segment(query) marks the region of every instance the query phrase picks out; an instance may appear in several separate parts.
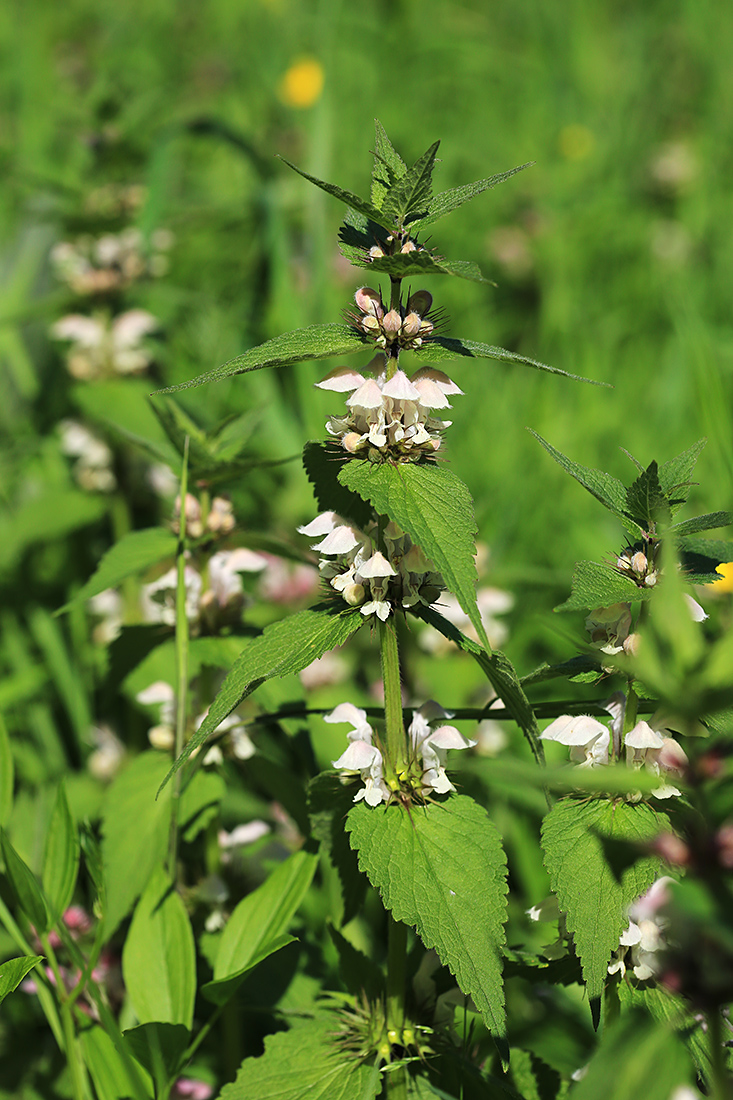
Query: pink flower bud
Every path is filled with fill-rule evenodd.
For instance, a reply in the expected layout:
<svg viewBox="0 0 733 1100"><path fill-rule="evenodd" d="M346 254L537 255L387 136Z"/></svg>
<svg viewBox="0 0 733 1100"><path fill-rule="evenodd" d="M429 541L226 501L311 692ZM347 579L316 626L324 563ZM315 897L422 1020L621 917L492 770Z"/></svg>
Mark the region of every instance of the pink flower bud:
<svg viewBox="0 0 733 1100"><path fill-rule="evenodd" d="M398 311L394 310L390 310L384 317L382 323L383 330L387 333L396 333L400 331L402 324L402 319Z"/></svg>
<svg viewBox="0 0 733 1100"><path fill-rule="evenodd" d="M355 303L362 313L370 315L380 320L384 314L384 309L379 292L369 287L361 287L355 293Z"/></svg>

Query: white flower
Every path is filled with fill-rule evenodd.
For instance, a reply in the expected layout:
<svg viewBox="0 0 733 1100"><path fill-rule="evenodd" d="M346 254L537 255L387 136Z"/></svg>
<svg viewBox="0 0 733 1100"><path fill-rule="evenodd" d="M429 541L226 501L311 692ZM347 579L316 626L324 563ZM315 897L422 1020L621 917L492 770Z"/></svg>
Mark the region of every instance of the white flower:
<svg viewBox="0 0 733 1100"><path fill-rule="evenodd" d="M152 747L160 751L169 751L173 748L175 740L175 694L173 688L167 683L163 681L157 681L136 695L136 700L145 706L155 706L159 707L157 724L148 730L148 739Z"/></svg>
<svg viewBox="0 0 733 1100"><path fill-rule="evenodd" d="M241 547L230 551L218 551L208 561L210 590L219 606L224 608L233 603L237 603L243 595L243 588L240 573L245 572L261 572L268 564L262 556L246 548Z"/></svg>
<svg viewBox="0 0 733 1100"><path fill-rule="evenodd" d="M150 622L160 622L170 626L176 625L176 607L177 569L173 567L155 581L141 588L141 601L144 618ZM202 579L194 568L186 564L184 573L185 587L185 612L188 620L192 621L198 618Z"/></svg>
<svg viewBox="0 0 733 1100"><path fill-rule="evenodd" d="M666 946L664 935L666 921L658 912L670 898L669 886L675 882L669 876L661 876L646 893L628 908L629 926L621 935L619 945L608 967L608 974L619 972L623 976L629 965L638 981L648 981L654 978L659 969L658 953Z"/></svg>
<svg viewBox="0 0 733 1100"><path fill-rule="evenodd" d="M377 377L367 377L349 368L337 368L316 385L322 389L351 394L345 401L349 412L343 416L332 416L327 423L328 432L338 439L345 450L353 454L368 449L382 451L401 461L419 458L423 454L434 454L441 446L443 430L451 424L432 415L432 410L450 408L447 395L463 392L443 372L430 367L423 367L410 378L400 369L387 381L385 356L379 354L369 365Z"/></svg>
<svg viewBox="0 0 733 1100"><path fill-rule="evenodd" d="M508 592L491 586L481 586L477 593L477 605L481 619L492 647L501 647L509 634L506 625L495 617L509 612L514 604L514 597ZM442 593L437 606L441 615L472 639L478 641L478 635L471 621L461 607L456 597L449 593ZM440 653L449 651L452 643L432 627L426 627L421 633L419 641L421 647L431 653Z"/></svg>
<svg viewBox="0 0 733 1100"><path fill-rule="evenodd" d="M112 468L113 462L113 454L108 444L79 422L68 419L59 422L60 439L62 452L77 459L74 468L74 476L81 487L90 491L112 492L116 487L116 478Z"/></svg>
<svg viewBox="0 0 733 1100"><path fill-rule="evenodd" d="M541 739L552 740L570 747L570 758L581 767L597 767L608 763L609 757L610 733L608 727L596 719L588 715L571 716L563 715L550 724L540 735Z"/></svg>
<svg viewBox="0 0 733 1100"><path fill-rule="evenodd" d="M134 309L125 312L112 319L102 312L91 317L79 314L72 314L62 318L52 326L51 335L58 339L68 341L71 345L67 354L67 368L74 378L86 380L114 374L129 374L145 372L153 357L142 343L145 337L158 330L160 326L156 318L146 310Z"/></svg>
<svg viewBox="0 0 733 1100"><path fill-rule="evenodd" d="M448 749L463 749L475 746L477 741L465 738L453 725L440 725L435 729L431 729L430 723L451 716L432 700L414 712L412 721L408 729L408 736L416 754L420 755L423 769L422 778L422 793L426 795L432 792L443 794L455 790L445 771Z"/></svg>
<svg viewBox="0 0 733 1100"><path fill-rule="evenodd" d="M366 712L350 703L342 703L328 715L324 716L325 721L331 723L348 722L352 727L347 736L350 742L348 747L338 760L332 762L334 767L342 770L343 778L359 774L365 785L354 795L354 803L364 799L369 806L375 806L390 799L390 792L382 776L382 755L378 748L372 744L373 730L367 719Z"/></svg>
<svg viewBox="0 0 733 1100"><path fill-rule="evenodd" d="M688 764L688 759L683 749L675 739L670 737L662 737L655 725L653 716L651 724L641 720L626 734L625 741L627 761L632 767L639 768L643 766L653 774L659 776L663 783L651 793L657 798L663 799L681 795L681 790L666 781L667 776L682 777Z"/></svg>

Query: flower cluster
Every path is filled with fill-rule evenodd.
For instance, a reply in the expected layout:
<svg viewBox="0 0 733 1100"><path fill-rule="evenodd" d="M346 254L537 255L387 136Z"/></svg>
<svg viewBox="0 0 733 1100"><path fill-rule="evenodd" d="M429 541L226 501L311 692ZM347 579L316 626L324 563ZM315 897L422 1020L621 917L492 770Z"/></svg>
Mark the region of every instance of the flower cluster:
<svg viewBox="0 0 733 1100"><path fill-rule="evenodd" d="M428 291L418 291L409 298L405 307L386 310L379 291L369 287L361 287L355 293L355 300L359 313L348 313L349 318L359 333L368 336L379 348L388 349L395 345L406 350L419 348L434 329L433 321L429 319L432 297Z"/></svg>
<svg viewBox="0 0 733 1100"><path fill-rule="evenodd" d="M51 333L57 339L71 342L66 358L67 369L74 378L84 381L118 374L125 375L142 373L148 368L154 355L143 343L145 337L158 330L160 326L156 318L146 310L135 309L124 312L113 319L103 313L87 316L80 314L70 314L62 318L52 326Z"/></svg>
<svg viewBox="0 0 733 1100"><path fill-rule="evenodd" d="M570 748L570 759L581 768L604 766L620 756L625 709L625 699L622 693L615 693L603 706L612 716L610 727L589 715L562 715L549 725L540 735L542 739L555 741ZM652 792L654 797L662 799L680 795L681 791L667 780L673 777L683 778L688 763L686 753L672 736L662 736L660 730L669 734L661 716L654 715L649 723L641 719L623 737L627 765L637 770L642 767L660 779L660 785Z"/></svg>
<svg viewBox="0 0 733 1100"><path fill-rule="evenodd" d="M73 474L80 487L88 491L109 493L114 491L117 486L117 480L113 469L114 461L113 453L107 443L82 424L71 419L61 420L58 426L59 430L61 449L64 454L75 459Z"/></svg>
<svg viewBox="0 0 733 1100"><path fill-rule="evenodd" d="M102 294L122 290L146 275L160 276L166 273L168 266L167 253L173 242L172 234L168 230L160 229L151 234L149 254L140 229L130 227L117 234L108 233L100 237L82 236L73 242L61 241L52 249L51 260L58 276L77 295Z"/></svg>
<svg viewBox="0 0 733 1100"><path fill-rule="evenodd" d="M448 749L470 748L477 743L466 738L453 726L443 724L434 729L430 724L450 716L434 702L428 702L415 712L408 730L408 737L411 747L411 762L404 776L400 777L405 788L423 798L436 794L443 794L456 790L444 771ZM383 758L381 750L374 742L376 736L365 711L348 702L338 705L324 720L330 723L348 723L353 727L347 734L350 746L332 765L341 770L344 782L358 775L364 784L354 797L354 803L363 800L371 807L390 800L396 792L388 785L383 776Z"/></svg>
<svg viewBox="0 0 733 1100"><path fill-rule="evenodd" d="M312 537L323 536L312 548L323 555L318 567L321 575L348 605L359 608L364 616L375 614L384 622L395 608L409 609L419 604L430 605L437 600L444 586L442 578L422 550L391 520L382 533L385 553L377 549L378 523L374 521L362 531L343 520L334 512L325 512L316 517L311 523L298 529L300 533Z"/></svg>
<svg viewBox="0 0 733 1100"><path fill-rule="evenodd" d="M659 954L666 946L664 932L667 922L658 912L670 899L669 887L675 881L666 875L656 881L645 894L628 908L629 927L620 937L619 945L608 967L609 976L619 972L624 977L627 968L631 969L637 980L645 982L654 978L659 972Z"/></svg>
<svg viewBox="0 0 733 1100"><path fill-rule="evenodd" d="M184 573L186 596L186 616L191 623L200 618L210 626L238 615L244 605L245 597L240 574L244 572L262 572L268 563L262 556L246 548L241 547L227 551L219 551L210 557L207 568L208 584L204 591L204 581L200 573L190 564L186 565ZM175 566L142 589L143 612L147 621L175 625L176 606L177 573Z"/></svg>
<svg viewBox="0 0 733 1100"><path fill-rule="evenodd" d="M328 433L337 438L344 450L353 455L366 451L370 457L401 462L416 460L425 455L432 455L441 447L443 431L452 423L432 415L432 410L450 408L448 395L463 393L459 387L440 370L424 366L409 377L399 369L387 380L385 355L379 353L369 365L376 376L367 376L349 367L337 368L316 385L321 389L350 394L345 401L348 411L344 416L332 416L327 423Z"/></svg>

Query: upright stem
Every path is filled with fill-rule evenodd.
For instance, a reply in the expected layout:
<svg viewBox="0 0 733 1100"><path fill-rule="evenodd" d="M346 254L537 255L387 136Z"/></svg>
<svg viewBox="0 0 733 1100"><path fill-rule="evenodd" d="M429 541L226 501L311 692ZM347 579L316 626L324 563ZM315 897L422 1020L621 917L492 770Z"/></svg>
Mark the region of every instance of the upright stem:
<svg viewBox="0 0 733 1100"><path fill-rule="evenodd" d="M405 735L402 711L402 702L398 646L394 620L393 616L385 622L380 622L380 635L381 661L384 695L386 731L385 744L387 760L390 769L396 774L403 770L405 763L406 750Z"/></svg>
<svg viewBox="0 0 733 1100"><path fill-rule="evenodd" d="M388 1037L400 1043L405 1024L405 1003L407 944L407 925L394 920L390 915L389 922L388 942L387 997L387 1009L386 1016ZM405 1067L400 1067L391 1071L385 1075L389 1100L407 1100L407 1081Z"/></svg>
<svg viewBox="0 0 733 1100"><path fill-rule="evenodd" d="M185 438L180 490L180 524L177 551L176 625L175 632L176 658L176 721L174 751L174 759L178 759L183 749L186 727L187 707L189 639L189 626L186 611L185 557L186 525L185 505L187 491L189 436ZM179 768L174 777L171 804L171 818L169 840L169 873L175 882L176 876L179 801L181 790L182 772Z"/></svg>

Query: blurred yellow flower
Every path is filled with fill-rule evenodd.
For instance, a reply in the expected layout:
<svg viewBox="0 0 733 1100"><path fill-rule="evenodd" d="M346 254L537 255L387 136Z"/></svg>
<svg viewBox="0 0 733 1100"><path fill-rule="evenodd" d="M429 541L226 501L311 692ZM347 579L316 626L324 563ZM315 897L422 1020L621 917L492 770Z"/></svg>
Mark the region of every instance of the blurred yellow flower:
<svg viewBox="0 0 733 1100"><path fill-rule="evenodd" d="M716 568L716 572L720 574L720 578L712 583L711 588L718 593L725 592L733 593L733 562L719 564Z"/></svg>
<svg viewBox="0 0 733 1100"><path fill-rule="evenodd" d="M282 102L291 107L300 108L307 108L314 104L320 96L323 88L324 80L324 74L323 69L319 62L313 58L303 57L292 64L285 73L278 85L278 94Z"/></svg>
<svg viewBox="0 0 733 1100"><path fill-rule="evenodd" d="M594 134L586 127L580 124L571 124L562 128L559 135L558 144L561 153L567 160L580 160L585 158L593 152L596 142Z"/></svg>

